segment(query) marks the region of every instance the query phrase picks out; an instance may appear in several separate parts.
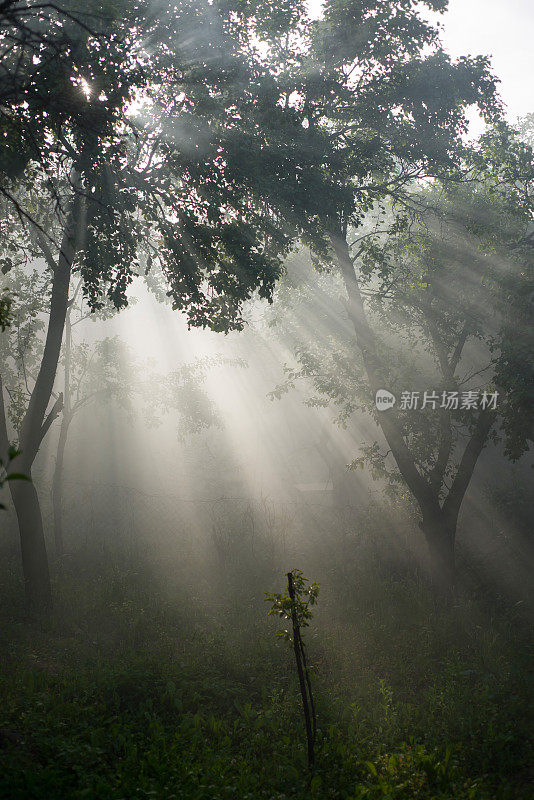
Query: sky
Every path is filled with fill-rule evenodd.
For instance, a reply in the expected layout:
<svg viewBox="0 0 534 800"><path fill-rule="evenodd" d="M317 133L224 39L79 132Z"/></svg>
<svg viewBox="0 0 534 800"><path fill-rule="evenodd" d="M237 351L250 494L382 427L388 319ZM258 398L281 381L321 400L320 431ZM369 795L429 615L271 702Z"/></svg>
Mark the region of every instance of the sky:
<svg viewBox="0 0 534 800"><path fill-rule="evenodd" d="M443 42L452 56L490 54L494 71L501 80L500 91L507 108L509 119L514 122L517 117L534 111L534 0L450 0L448 13L443 17Z"/></svg>
<svg viewBox="0 0 534 800"><path fill-rule="evenodd" d="M534 0L449 0L449 11L441 18L443 25L442 40L446 50L454 56L465 55L490 55L494 71L501 80L500 93L507 107L507 115L512 123L519 117L534 111ZM309 7L314 16L318 15L323 0L310 0ZM471 131L476 135L479 131Z"/></svg>

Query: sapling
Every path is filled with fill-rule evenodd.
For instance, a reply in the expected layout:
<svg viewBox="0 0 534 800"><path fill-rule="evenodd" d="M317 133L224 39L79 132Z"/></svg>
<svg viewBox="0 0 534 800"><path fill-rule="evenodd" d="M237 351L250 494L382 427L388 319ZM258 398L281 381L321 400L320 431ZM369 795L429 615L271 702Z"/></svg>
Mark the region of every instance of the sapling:
<svg viewBox="0 0 534 800"><path fill-rule="evenodd" d="M291 621L291 629L285 629L278 632L276 636L293 645L302 701L303 711L305 722L307 741L308 767L313 769L315 761L316 717L309 670L301 633L302 627L307 627L312 616L311 606L317 602L319 587L317 583L309 583L300 570L293 570L287 573L287 590L284 594L278 593L266 593L266 601L273 603L268 614L277 615L286 620Z"/></svg>

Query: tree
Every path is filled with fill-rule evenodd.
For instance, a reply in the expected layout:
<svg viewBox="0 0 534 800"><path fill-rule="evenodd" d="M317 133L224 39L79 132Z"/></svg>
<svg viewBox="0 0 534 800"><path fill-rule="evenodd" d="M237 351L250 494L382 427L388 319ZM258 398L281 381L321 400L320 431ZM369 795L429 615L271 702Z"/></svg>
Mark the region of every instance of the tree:
<svg viewBox="0 0 534 800"><path fill-rule="evenodd" d="M381 361L377 337L372 329L362 294L362 276L349 243L372 208L384 217L387 203L416 213L418 200L413 187L438 180L451 187L469 173L468 147L462 137L467 130L466 107L476 103L490 124L499 119L500 109L495 83L486 58L461 58L453 62L441 49L438 27L422 18L420 5L410 0L398 0L392 3L381 0L332 0L325 5L324 19L306 26L307 36L296 55L286 53L283 67L279 69L279 81L308 134L307 149L295 141L295 148L303 153L296 192L300 192L301 214L317 224L312 238L305 229L304 238L324 266L334 264L341 276L347 298L347 312L366 376L369 400L385 385L386 374ZM419 470L394 414L377 414L377 419L405 483L424 509L422 522L443 584L449 584L452 573L451 525L457 511L459 491L454 493L454 507L445 525L433 488ZM490 426L489 415L483 415L468 451L469 461L479 453ZM320 176L307 168L310 150L321 162ZM425 5L435 11L444 12L447 2L429 0Z"/></svg>
<svg viewBox="0 0 534 800"><path fill-rule="evenodd" d="M283 293L292 310L277 317L288 320L297 365L287 368L287 379L275 392L281 394L303 378L312 383L317 395L308 402L334 403L345 426L357 411L371 412L382 429L394 461L386 457L379 442L362 447L362 456L354 460L353 467L369 463L374 474L399 487L407 485L420 513L422 526L434 561L436 581L445 589L454 581L454 553L458 514L482 449L489 439L504 438L507 456L517 460L534 438L532 421L534 344L531 327L534 280L534 253L525 231L531 212L532 151L520 144L509 129L499 126L485 135L472 157L470 181L415 191L410 203L417 213L407 215L405 205L388 216L372 213L359 231L354 231L350 259L357 276L362 306L356 323L365 331L367 352L355 351L353 334L338 318L339 275L300 278L300 286ZM374 404L376 391L387 388L397 399L396 407L381 409ZM514 168L514 179L501 180L505 171ZM354 327L353 308L347 303L347 314ZM323 325L318 325L318 314L327 315ZM496 159L497 148L506 146Z"/></svg>
<svg viewBox="0 0 534 800"><path fill-rule="evenodd" d="M53 277L51 310L44 355L22 428L21 461L29 469L49 423L48 408L61 345L71 272L79 273L89 305L98 309L106 296L119 308L135 274L159 261L174 307L187 313L190 324L225 331L243 326L242 303L255 291L269 300L282 268L282 258L297 235L309 243L320 258L328 261L333 250L346 283L356 328L371 376L374 361L360 313L358 281L348 255L346 233L372 205L389 196L405 203L407 189L417 178L455 174L464 150L465 106L477 102L489 119L497 113L494 82L484 58L451 60L440 49L436 28L423 20L413 0L334 0L326 5L324 20L311 24L301 3L288 2L277 8L265 3L211 5L183 2L178 5L121 3L108 28L105 56L100 38L90 30L75 28L57 80L52 81L54 97L69 96L65 114L47 116L51 93L41 108L44 135L26 161L26 171L4 194L11 204L13 220L45 257ZM31 546L22 545L29 595L48 595L43 541L42 531ZM33 112L29 100L11 105L10 114L28 131ZM30 519L25 511L23 527L40 530L35 496ZM444 0L428 0L427 7L443 11ZM148 252L146 263L139 258L140 245Z"/></svg>
<svg viewBox="0 0 534 800"><path fill-rule="evenodd" d="M82 284L79 280L71 286L59 372L52 398L62 406L58 416L60 421L52 479L52 503L55 556L60 559L64 554L63 512L64 476L64 461L72 423L81 411L92 407L97 410L112 403L132 414L132 398L137 398L144 409L144 416L149 425L158 425L161 415L173 412L178 415L178 436L182 440L207 428L221 424L215 405L204 391L203 384L210 369L222 366L245 366L241 359L226 359L220 356L199 359L167 374L156 373L153 363L136 363L127 346L116 336L103 338L91 343L75 336L77 327L83 322L109 319L117 311L109 304L91 315L81 293ZM18 301L12 325L0 348L0 360L8 402L7 416L17 439L20 434L19 428L26 412L36 367L42 358L43 344L42 334L48 312L49 284L37 270L29 272L19 268L10 270L9 283L16 290ZM159 284L151 281L152 288L157 291Z"/></svg>
<svg viewBox="0 0 534 800"><path fill-rule="evenodd" d="M308 227L301 225L302 236L324 267L335 266L342 279L347 298L347 311L366 378L369 401L386 385L387 371L381 357L379 340L372 328L362 289L369 273L387 275L382 249L359 229L371 209L379 216L378 228L387 227L388 207L394 207L396 219L401 220L400 209L413 218L420 217L427 204L418 196L417 187L436 183L451 189L464 180L494 172L493 194L504 184L510 195L502 199L523 226L518 242L525 237L524 225L532 209L516 201L529 176L528 156L512 146L504 158L498 135L494 140L494 153L484 146L476 159L462 138L467 129L466 107L476 103L486 119L506 140L494 78L485 58L461 58L454 62L441 50L438 28L423 18L417 3L407 0L388 3L378 0L333 0L325 5L323 20L311 24L301 17L298 46L292 49L281 42L271 51L281 97L293 108L307 134L306 145L296 139L293 145L301 160L294 190L302 216L308 220ZM422 509L422 523L435 561L437 581L449 586L454 569L454 531L461 498L492 423L491 413L481 414L457 473L458 481L445 513L405 440L394 413L376 416L404 481ZM507 360L504 349L513 340L502 332L496 380L502 380L510 364L521 365L518 389L512 394L526 409L530 371L524 368L529 357L522 343ZM457 340L458 350L441 351L443 372L450 378L465 344ZM349 245L353 238L364 244L357 256L366 255L365 269ZM433 10L443 12L447 4L438 0L424 4ZM510 301L526 317L528 310L518 302L518 292ZM403 222L389 230L390 236L402 236ZM310 152L320 164L320 169L309 170ZM504 282L499 280L497 294L504 300ZM506 414L507 424L512 425L513 414ZM292 222L293 207L285 217Z"/></svg>
<svg viewBox="0 0 534 800"><path fill-rule="evenodd" d="M5 205L4 227L15 250L43 258L50 276L50 309L43 354L20 429L18 468L28 476L42 440L62 407L59 399L49 408L60 354L72 275L82 277L84 294L91 309L99 309L107 297L117 308L125 305L128 286L140 269L151 270L151 260L159 261L175 308L185 311L190 324L225 331L242 327L241 305L255 291L269 299L291 238L280 228L268 200L271 185L280 184L286 164L272 159L255 134L270 102L249 114L250 98L273 84L268 74L242 47L243 36L237 38L235 16L222 16L209 4L156 5L153 14L142 4L124 3L113 20L104 20L110 32L105 53L93 31L77 27L68 46L56 59L59 72L44 99L40 91L36 100L43 125L40 142L25 161L25 171L14 176L4 169ZM30 482L12 491L20 529L26 590L29 602L43 608L50 605L50 586L42 522L35 486ZM20 147L31 129L34 111L29 99L11 106L9 118L17 120ZM4 414L0 427L0 448L5 454L9 444ZM66 110L60 117L47 112L60 99ZM243 148L247 147L251 165L243 170ZM135 116L132 109L134 101L144 108ZM5 256L4 271L11 269L10 255ZM149 255L142 266L140 247ZM255 178L269 175L264 185ZM298 128L298 119L287 122ZM39 80L48 80L46 70Z"/></svg>
<svg viewBox="0 0 534 800"><path fill-rule="evenodd" d="M181 365L178 369L166 374L151 371L148 378L139 382L136 387L145 401L145 416L151 427L159 424L162 416L174 412L178 412L177 436L181 441L206 429L221 426L221 420L215 403L207 394L203 386L210 370L220 367L244 367L248 364L241 358L227 358L220 355L202 357Z"/></svg>
<svg viewBox="0 0 534 800"><path fill-rule="evenodd" d="M313 770L315 765L316 717L309 669L301 629L308 626L313 614L309 607L316 604L319 592L319 586L316 582L311 583L305 578L300 570L293 570L287 573L288 584L286 593L266 593L266 601L272 604L267 615L275 615L291 623L292 632L286 629L278 632L277 637L293 644L298 676L307 738L307 746L308 768Z"/></svg>

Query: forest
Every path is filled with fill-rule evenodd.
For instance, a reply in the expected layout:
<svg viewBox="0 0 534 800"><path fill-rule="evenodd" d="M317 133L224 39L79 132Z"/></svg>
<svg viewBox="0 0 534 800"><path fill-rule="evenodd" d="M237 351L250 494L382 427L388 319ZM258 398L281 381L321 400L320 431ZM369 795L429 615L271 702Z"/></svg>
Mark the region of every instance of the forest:
<svg viewBox="0 0 534 800"><path fill-rule="evenodd" d="M534 7L520 0L0 0L0 797L9 800L309 800L532 800L534 796L534 98L532 92Z"/></svg>

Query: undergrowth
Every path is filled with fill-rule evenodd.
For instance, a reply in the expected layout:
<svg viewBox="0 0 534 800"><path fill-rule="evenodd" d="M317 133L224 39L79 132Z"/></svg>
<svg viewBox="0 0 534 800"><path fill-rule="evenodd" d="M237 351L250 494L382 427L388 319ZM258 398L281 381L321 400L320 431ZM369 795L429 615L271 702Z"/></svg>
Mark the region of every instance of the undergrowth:
<svg viewBox="0 0 534 800"><path fill-rule="evenodd" d="M318 717L317 768L312 776L307 772L304 730L292 657L276 639L263 602L243 602L238 594L210 604L205 585L171 598L155 591L148 575L115 571L104 577L79 579L65 573L56 579L57 604L50 620L28 620L17 606L5 611L1 621L3 671L1 678L2 718L0 725L0 798L99 798L113 800L148 797L185 800L337 798L347 800L526 800L533 797L529 759L532 750L528 638L524 627L510 610L488 620L467 597L450 607L439 608L423 587L382 579L374 600L346 587L339 598L329 589L308 636Z"/></svg>

